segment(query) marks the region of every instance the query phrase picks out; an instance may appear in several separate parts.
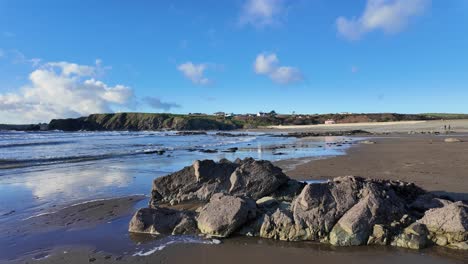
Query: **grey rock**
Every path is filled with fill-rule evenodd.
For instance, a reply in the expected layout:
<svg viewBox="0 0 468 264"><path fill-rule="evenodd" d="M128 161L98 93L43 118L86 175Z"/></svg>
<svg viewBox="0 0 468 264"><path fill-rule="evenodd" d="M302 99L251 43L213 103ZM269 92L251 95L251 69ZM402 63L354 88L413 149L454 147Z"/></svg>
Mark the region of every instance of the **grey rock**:
<svg viewBox="0 0 468 264"><path fill-rule="evenodd" d="M203 234L219 237L226 237L235 231L248 221L254 218L256 213L256 205L254 200L247 198L243 198L217 193L212 196L210 200L200 211L197 221L198 227Z"/></svg>
<svg viewBox="0 0 468 264"><path fill-rule="evenodd" d="M270 161L257 161L253 160L246 160L231 174L230 179L231 187L230 185L229 193L233 195L239 195L248 196L254 199L258 199L262 197L270 194L276 190L290 179L283 173L281 169L275 166Z"/></svg>
<svg viewBox="0 0 468 264"><path fill-rule="evenodd" d="M440 245L445 245L449 247L456 248L459 243L463 242L468 241L468 205L464 202L461 201L449 204L441 208L431 209L427 211L421 219L416 222L426 225L430 233L430 237L433 242ZM463 243L459 245L463 247Z"/></svg>
<svg viewBox="0 0 468 264"><path fill-rule="evenodd" d="M135 213L130 222L129 227L129 232L137 233L160 234L172 234L175 228L178 227L175 233L187 233L189 232L193 234L197 233L196 228L187 229L188 225L185 223L194 223L194 219L193 215L188 212L183 212L171 209L165 208L158 208L144 208L140 209ZM185 226L186 229L183 232L184 228L181 226Z"/></svg>
<svg viewBox="0 0 468 264"><path fill-rule="evenodd" d="M359 191L362 186L362 179L355 177L340 177L331 182L316 184L312 184L306 185L300 194L293 202L292 207L294 222L306 231L303 240L320 240L327 236L337 221L353 206L357 203L359 199L358 195Z"/></svg>

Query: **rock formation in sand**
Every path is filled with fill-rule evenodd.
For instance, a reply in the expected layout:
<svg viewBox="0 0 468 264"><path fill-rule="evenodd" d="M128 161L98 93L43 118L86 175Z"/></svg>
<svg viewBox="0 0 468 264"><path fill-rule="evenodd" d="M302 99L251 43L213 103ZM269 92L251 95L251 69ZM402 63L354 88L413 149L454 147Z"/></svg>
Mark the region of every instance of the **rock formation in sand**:
<svg viewBox="0 0 468 264"><path fill-rule="evenodd" d="M216 237L227 237L233 234L237 234L289 241L317 241L338 246L379 245L390 245L414 249L419 249L433 245L445 246L458 249L468 249L468 204L461 201L455 202L435 196L412 184L399 181L375 180L351 176L339 177L327 182L314 184L305 184L288 178L283 172L268 161L258 161L249 158L232 162L225 160L215 162L210 160L196 161L192 165L172 174L154 180L150 207L141 209L134 215L129 227L130 232L157 234L203 234ZM176 209L175 205L187 203L198 204L198 209L192 210Z"/></svg>

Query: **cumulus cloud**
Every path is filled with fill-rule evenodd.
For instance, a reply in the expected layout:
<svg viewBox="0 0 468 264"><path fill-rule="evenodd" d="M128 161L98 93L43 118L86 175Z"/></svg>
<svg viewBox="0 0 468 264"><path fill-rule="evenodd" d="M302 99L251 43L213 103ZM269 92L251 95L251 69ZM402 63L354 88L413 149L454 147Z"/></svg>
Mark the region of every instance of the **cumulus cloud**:
<svg viewBox="0 0 468 264"><path fill-rule="evenodd" d="M250 24L256 27L262 27L275 24L277 23L285 9L285 5L284 0L247 0L243 6L241 14L238 22L242 25Z"/></svg>
<svg viewBox="0 0 468 264"><path fill-rule="evenodd" d="M142 100L151 107L155 109L161 109L165 111L168 111L173 108L178 108L182 107L178 104L170 102L164 102L160 99L155 97L146 97Z"/></svg>
<svg viewBox="0 0 468 264"><path fill-rule="evenodd" d="M191 62L187 62L178 66L177 68L184 76L190 80L195 84L200 85L206 85L210 83L210 80L204 76L207 65L205 64L195 64Z"/></svg>
<svg viewBox="0 0 468 264"><path fill-rule="evenodd" d="M303 77L301 72L297 68L288 66L279 66L279 61L276 54L272 53L273 54L266 54L262 53L257 56L254 65L254 70L257 74L262 75L267 75L272 80L277 83L285 85L290 84L296 82L302 81Z"/></svg>
<svg viewBox="0 0 468 264"><path fill-rule="evenodd" d="M386 33L396 33L401 31L408 23L412 16L413 17L419 15L430 5L430 0L368 0L363 14L359 17L350 19L343 17L338 17L336 22L338 33L344 37L351 40L357 40L367 33L376 30L381 30Z"/></svg>
<svg viewBox="0 0 468 264"><path fill-rule="evenodd" d="M96 74L99 70L99 63L94 66L82 65L66 62L50 62L42 65L33 71L29 76L30 84L23 87L16 93L12 93L0 94L0 114L1 118L0 122L13 123L25 123L46 122L53 118L74 117L88 115L93 113L112 112L113 106L127 106L134 98L133 90L129 87L120 84L112 86L96 79Z"/></svg>

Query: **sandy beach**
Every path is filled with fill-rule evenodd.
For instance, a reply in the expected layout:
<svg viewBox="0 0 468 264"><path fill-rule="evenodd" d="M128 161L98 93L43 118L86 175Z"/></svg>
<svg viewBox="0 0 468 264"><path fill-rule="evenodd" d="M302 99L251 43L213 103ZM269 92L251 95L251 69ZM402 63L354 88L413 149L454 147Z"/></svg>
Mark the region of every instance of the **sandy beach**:
<svg viewBox="0 0 468 264"><path fill-rule="evenodd" d="M316 160L300 164L287 172L288 176L300 180L331 179L335 177L346 175L362 176L368 178L399 180L413 182L429 191L443 192L456 199L468 199L468 162L468 136L456 136L466 142L454 143L447 143L443 140L448 136L417 136L398 136L378 137L370 138L377 144L360 144L349 149L347 155L326 159ZM277 162L280 166L288 166L288 161Z"/></svg>

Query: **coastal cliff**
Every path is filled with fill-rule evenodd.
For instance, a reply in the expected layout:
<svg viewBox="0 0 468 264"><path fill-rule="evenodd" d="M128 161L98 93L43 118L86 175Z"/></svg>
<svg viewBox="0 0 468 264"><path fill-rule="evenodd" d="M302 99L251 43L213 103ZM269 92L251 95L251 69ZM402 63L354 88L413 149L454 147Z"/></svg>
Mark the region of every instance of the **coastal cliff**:
<svg viewBox="0 0 468 264"><path fill-rule="evenodd" d="M116 113L114 114L93 114L87 117L83 117L72 119L54 119L49 124L49 130L77 131L80 130L98 131L121 130L139 131L142 130L231 130L243 127L241 125L231 120L212 116L191 116L185 115L163 114L135 113Z"/></svg>

